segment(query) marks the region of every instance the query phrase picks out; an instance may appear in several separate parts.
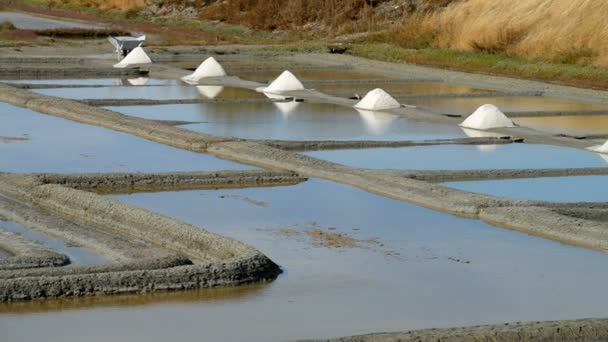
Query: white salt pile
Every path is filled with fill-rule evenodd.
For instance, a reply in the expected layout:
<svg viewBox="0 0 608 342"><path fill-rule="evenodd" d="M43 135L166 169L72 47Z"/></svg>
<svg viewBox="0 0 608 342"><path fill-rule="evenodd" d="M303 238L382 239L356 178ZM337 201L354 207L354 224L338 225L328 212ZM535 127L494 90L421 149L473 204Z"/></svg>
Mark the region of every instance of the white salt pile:
<svg viewBox="0 0 608 342"><path fill-rule="evenodd" d="M258 90L266 93L279 93L291 91L296 91L305 89L303 84L289 71L285 71L267 87L263 88L259 88Z"/></svg>
<svg viewBox="0 0 608 342"><path fill-rule="evenodd" d="M515 127L514 123L502 112L495 106L490 104L484 104L459 125L462 127L483 130L495 128L510 127Z"/></svg>
<svg viewBox="0 0 608 342"><path fill-rule="evenodd" d="M604 154L608 154L608 141L607 141L602 145L598 145L587 148L588 150Z"/></svg>
<svg viewBox="0 0 608 342"><path fill-rule="evenodd" d="M204 97L208 99L214 99L223 91L224 87L222 86L196 86L198 92Z"/></svg>
<svg viewBox="0 0 608 342"><path fill-rule="evenodd" d="M131 65L142 64L148 64L152 63L152 61L141 47L137 47L130 52L126 57L117 64L114 65L115 68L123 68L127 67Z"/></svg>
<svg viewBox="0 0 608 342"><path fill-rule="evenodd" d="M192 74L182 77L183 81L191 84L195 84L199 82L202 78L217 77L222 77L227 76L227 74L222 66L213 57L209 57L199 65L199 66Z"/></svg>
<svg viewBox="0 0 608 342"><path fill-rule="evenodd" d="M381 89L377 88L367 93L365 97L355 105L355 108L374 111L375 110L385 110L399 108L401 105L390 95Z"/></svg>
<svg viewBox="0 0 608 342"><path fill-rule="evenodd" d="M385 133L390 126L392 122L399 118L395 115L385 113L366 110L358 109L357 110L365 126L367 131L372 134L377 135Z"/></svg>

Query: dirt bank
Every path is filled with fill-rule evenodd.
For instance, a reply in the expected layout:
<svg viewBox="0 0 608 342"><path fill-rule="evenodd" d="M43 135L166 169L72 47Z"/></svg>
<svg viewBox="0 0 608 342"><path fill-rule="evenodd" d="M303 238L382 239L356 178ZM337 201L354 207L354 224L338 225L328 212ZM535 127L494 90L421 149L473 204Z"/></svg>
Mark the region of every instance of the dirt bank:
<svg viewBox="0 0 608 342"><path fill-rule="evenodd" d="M406 342L431 341L454 342L477 341L513 342L518 341L577 341L594 342L608 340L608 319L583 319L579 320L549 321L544 322L514 323L467 327L436 329L415 330L406 332L380 333L322 340L309 340L305 342Z"/></svg>
<svg viewBox="0 0 608 342"><path fill-rule="evenodd" d="M156 191L174 191L184 189L209 189L266 186L291 185L306 181L306 178L290 172L277 172L262 170L256 171L229 171L154 173L150 174L142 173L59 174L40 174L34 175L44 184L57 184L76 189L108 194Z"/></svg>
<svg viewBox="0 0 608 342"><path fill-rule="evenodd" d="M0 248L10 253L9 257L0 259L0 273L4 270L37 268L40 267L48 267L63 266L70 263L69 258L65 255L52 250L36 242L27 240L16 234L0 229Z"/></svg>

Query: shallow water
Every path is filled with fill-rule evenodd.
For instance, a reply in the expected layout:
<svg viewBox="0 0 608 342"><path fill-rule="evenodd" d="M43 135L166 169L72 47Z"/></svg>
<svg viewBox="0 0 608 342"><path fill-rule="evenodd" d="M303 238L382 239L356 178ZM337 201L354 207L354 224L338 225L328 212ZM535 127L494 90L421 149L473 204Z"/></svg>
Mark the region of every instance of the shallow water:
<svg viewBox="0 0 608 342"><path fill-rule="evenodd" d="M317 140L414 140L465 137L463 131L458 127L412 120L395 115L370 111L359 112L354 109L333 105L289 102L291 103L207 103L187 105L109 107L109 109L130 115L153 119L198 122L180 127L187 129L216 135L258 139Z"/></svg>
<svg viewBox="0 0 608 342"><path fill-rule="evenodd" d="M310 84L313 89L329 94L340 96L349 97L357 94L362 97L370 91L376 88L380 88L394 96L405 94L417 94L422 95L437 94L456 93L461 94L483 92L488 92L488 90L461 85L438 82L413 82L383 83L350 84ZM408 100L403 102L410 102Z"/></svg>
<svg viewBox="0 0 608 342"><path fill-rule="evenodd" d="M586 133L599 134L604 134L608 133L608 116L556 116L552 117L519 118L513 119L517 124L553 133L563 133L582 134Z"/></svg>
<svg viewBox="0 0 608 342"><path fill-rule="evenodd" d="M157 172L238 169L245 169L245 166L213 157L213 156L186 151L152 142L127 134L37 113L30 110L0 103L0 157L0 172Z"/></svg>
<svg viewBox="0 0 608 342"><path fill-rule="evenodd" d="M593 167L605 167L607 162L598 154L577 149L544 145L522 144L507 144L505 145L487 145L483 146L463 145L428 146L419 147L324 151L306 152L306 155L353 167L377 169L445 170L502 169L568 168Z"/></svg>
<svg viewBox="0 0 608 342"><path fill-rule="evenodd" d="M1 249L0 250L0 259L8 257L10 254L8 252Z"/></svg>
<svg viewBox="0 0 608 342"><path fill-rule="evenodd" d="M14 222L6 221L0 221L0 229L18 234L25 238L25 239L35 241L56 251L67 255L70 259L70 265L76 266L81 265L96 265L108 263L109 261L106 257L85 248L72 246L68 245L63 241L38 232L34 231Z"/></svg>
<svg viewBox="0 0 608 342"><path fill-rule="evenodd" d="M313 179L297 186L269 188L153 193L111 197L175 217L251 244L280 264L286 272L277 280L269 284L242 288L140 296L90 298L42 303L0 305L0 328L6 340L80 341L85 335L87 340L188 341L195 339L214 341L289 341L301 338L326 337L390 330L467 325L508 321L566 319L585 317L602 317L608 315L608 298L604 295L608 280L607 254L572 247L493 227L479 221L459 218L373 195L350 187ZM318 246L306 236L309 229L344 233L360 240L375 239L359 248L332 249Z"/></svg>
<svg viewBox="0 0 608 342"><path fill-rule="evenodd" d="M492 180L461 182L449 182L444 184L447 186L467 191L517 199L536 200L540 200L558 202L608 202L608 193L605 191L598 191L598 189L608 189L608 176L573 176L569 177L554 177L527 179Z"/></svg>
<svg viewBox="0 0 608 342"><path fill-rule="evenodd" d="M22 13L8 12L0 12L0 22L9 21L13 23L18 29L44 29L67 28L101 28L101 25L87 24L76 22L38 17Z"/></svg>
<svg viewBox="0 0 608 342"><path fill-rule="evenodd" d="M467 115L472 113L480 106L484 104L493 104L499 107L500 111L507 112L536 111L576 111L591 110L608 109L608 105L604 105L580 102L570 100L546 97L486 97L484 98L464 98L414 99L408 100L408 104L415 105L425 108L438 113Z"/></svg>
<svg viewBox="0 0 608 342"><path fill-rule="evenodd" d="M72 99L141 99L164 100L193 99L234 99L265 98L264 95L255 91L241 88L228 88L216 86L193 86L182 83L177 85L146 87L122 86L97 88L95 87L70 88L37 89L32 91L42 94Z"/></svg>
<svg viewBox="0 0 608 342"><path fill-rule="evenodd" d="M339 70L324 69L320 70L297 70L292 72L296 77L302 81L313 80L337 80L360 79L373 79L388 78L385 76L377 74L351 70ZM283 72L282 70L266 71L237 71L231 72L231 76L237 76L243 79L265 83L269 83L276 79Z"/></svg>
<svg viewBox="0 0 608 342"><path fill-rule="evenodd" d="M81 85L88 86L86 85L119 86L131 86L152 85L181 86L185 84L181 81L168 79L156 79L145 77L133 77L131 78L95 78L65 79L28 79L8 80L5 82L12 83L39 84L66 85Z"/></svg>

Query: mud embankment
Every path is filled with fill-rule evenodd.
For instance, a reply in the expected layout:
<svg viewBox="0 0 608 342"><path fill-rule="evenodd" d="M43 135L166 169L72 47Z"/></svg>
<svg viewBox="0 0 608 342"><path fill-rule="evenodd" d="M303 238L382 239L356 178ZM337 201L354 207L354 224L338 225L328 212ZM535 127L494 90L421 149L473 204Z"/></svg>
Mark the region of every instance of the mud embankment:
<svg viewBox="0 0 608 342"><path fill-rule="evenodd" d="M56 216L74 223L69 232L62 232L69 237L80 236L79 240L86 244L90 236L82 236L85 227L90 227L92 231L129 243L141 243L152 248L146 252L148 257L117 264L66 269L45 268L32 271L19 270L11 273L0 273L0 301L24 300L37 298L184 289L240 284L273 279L282 271L275 263L253 248L233 239L221 236L176 220L91 193L54 184L44 184L34 176L0 175L0 192ZM49 229L44 222L38 222L38 229ZM104 241L113 249L112 241ZM22 220L31 219L23 214ZM21 203L13 201L13 207ZM13 210L6 210L10 216Z"/></svg>
<svg viewBox="0 0 608 342"><path fill-rule="evenodd" d="M250 171L215 171L160 173L110 173L88 174L40 174L34 175L44 184L56 184L76 189L106 194L163 191L173 191L187 189L209 189L268 186L293 185L306 181L306 178L291 172L277 172L262 170L254 170Z"/></svg>
<svg viewBox="0 0 608 342"><path fill-rule="evenodd" d="M24 269L43 267L48 267L63 266L70 263L69 258L65 255L52 250L36 242L27 240L16 234L5 231L0 228L0 248L5 251L9 252L10 256L6 258L0 258L0 274L3 270Z"/></svg>
<svg viewBox="0 0 608 342"><path fill-rule="evenodd" d="M403 332L379 333L339 338L335 339L309 340L301 342L409 342L430 341L453 342L483 341L504 342L553 341L570 341L593 342L608 340L608 319L583 319L579 320L549 321L542 322L513 323L467 327L417 330Z"/></svg>

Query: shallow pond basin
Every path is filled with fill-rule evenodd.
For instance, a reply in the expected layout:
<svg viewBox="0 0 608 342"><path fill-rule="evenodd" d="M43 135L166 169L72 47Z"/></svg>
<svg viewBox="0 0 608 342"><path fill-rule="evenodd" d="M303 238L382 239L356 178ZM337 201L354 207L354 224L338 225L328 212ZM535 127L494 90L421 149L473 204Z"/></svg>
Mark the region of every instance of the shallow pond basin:
<svg viewBox="0 0 608 342"><path fill-rule="evenodd" d="M445 94L447 93L462 94L484 92L488 92L488 90L461 85L438 82L401 82L387 83L377 82L379 83L342 84L338 83L334 84L311 84L310 87L321 92L337 96L350 97L356 94L362 97L370 91L376 88L380 88L394 96L409 94L427 95L434 94ZM409 99L400 101L402 102L409 102Z"/></svg>
<svg viewBox="0 0 608 342"><path fill-rule="evenodd" d="M473 146L466 145L422 146L418 147L320 151L310 152L304 154L337 163L359 168L382 169L439 170L510 169L567 168L594 167L606 167L608 162L598 154L577 149L545 145L521 144L514 144Z"/></svg>
<svg viewBox="0 0 608 342"><path fill-rule="evenodd" d="M73 86L77 85L88 86L142 86L144 85L149 86L151 85L158 86L162 85L167 86L180 86L185 84L179 80L165 79L156 79L145 77L133 77L131 78L83 78L73 79L69 78L63 79L29 79L5 80L4 82L10 83L31 84L60 85L68 85Z"/></svg>
<svg viewBox="0 0 608 342"><path fill-rule="evenodd" d="M377 79L388 78L385 76L373 73L344 69L316 69L318 70L313 69L309 70L295 70L291 72L301 81L322 80L347 80L351 79L355 80L364 79ZM230 73L231 76L237 76L243 79L265 83L269 83L276 79L285 70L257 71L246 71L236 70Z"/></svg>
<svg viewBox="0 0 608 342"><path fill-rule="evenodd" d="M54 238L45 234L34 231L14 222L8 221L0 221L0 229L18 234L25 238L25 239L35 241L56 251L67 255L70 259L70 265L74 266L83 265L96 265L108 263L110 261L105 257L88 249L81 247L71 246L59 239Z"/></svg>
<svg viewBox="0 0 608 342"><path fill-rule="evenodd" d="M532 200L539 200L557 202L608 202L608 193L597 189L608 189L608 176L585 176L553 177L526 179L486 180L481 181L449 182L443 184L447 186L467 191L515 199Z"/></svg>
<svg viewBox="0 0 608 342"><path fill-rule="evenodd" d="M608 105L604 105L580 102L570 100L546 97L485 97L483 98L439 98L411 99L407 101L408 104L423 107L437 113L468 115L472 113L479 107L484 104L495 104L502 112L543 111L575 111L608 109Z"/></svg>
<svg viewBox="0 0 608 342"><path fill-rule="evenodd" d="M327 337L391 330L468 325L509 321L565 319L607 316L608 298L603 295L608 284L608 255L599 252L572 247L491 226L479 221L459 218L370 194L354 188L315 179L290 187L150 193L111 197L162 213L237 239L256 247L282 266L286 272L272 283L239 288L196 291L184 293L118 297L99 297L51 302L0 305L0 329L7 340L79 341L84 337L103 340L189 341L195 339L215 341L291 341L302 338ZM338 246L322 236L341 234L354 240Z"/></svg>
<svg viewBox="0 0 608 342"><path fill-rule="evenodd" d="M22 173L37 172L60 172L64 173L97 172L157 172L238 169L244 169L249 167L219 159L209 155L191 152L152 142L127 134L37 113L27 109L0 103L0 157L0 172L18 172Z"/></svg>
<svg viewBox="0 0 608 342"><path fill-rule="evenodd" d="M560 133L583 134L587 133L596 134L608 134L608 116L584 116L578 115L576 116L561 116L537 117L515 118L514 120L517 124L533 128L551 133Z"/></svg>
<svg viewBox="0 0 608 342"><path fill-rule="evenodd" d="M264 95L255 91L241 88L227 88L219 86L193 86L182 83L174 85L148 87L126 86L104 87L59 88L45 89L32 90L41 94L72 99L140 99L163 100L198 99L235 99L266 98Z"/></svg>
<svg viewBox="0 0 608 342"><path fill-rule="evenodd" d="M187 121L192 123L181 127L187 129L214 135L256 139L315 140L415 140L466 137L464 133L459 127L412 120L387 113L362 111L335 105L290 102L286 103L209 103L181 105L109 107L109 109L126 114L150 119Z"/></svg>

